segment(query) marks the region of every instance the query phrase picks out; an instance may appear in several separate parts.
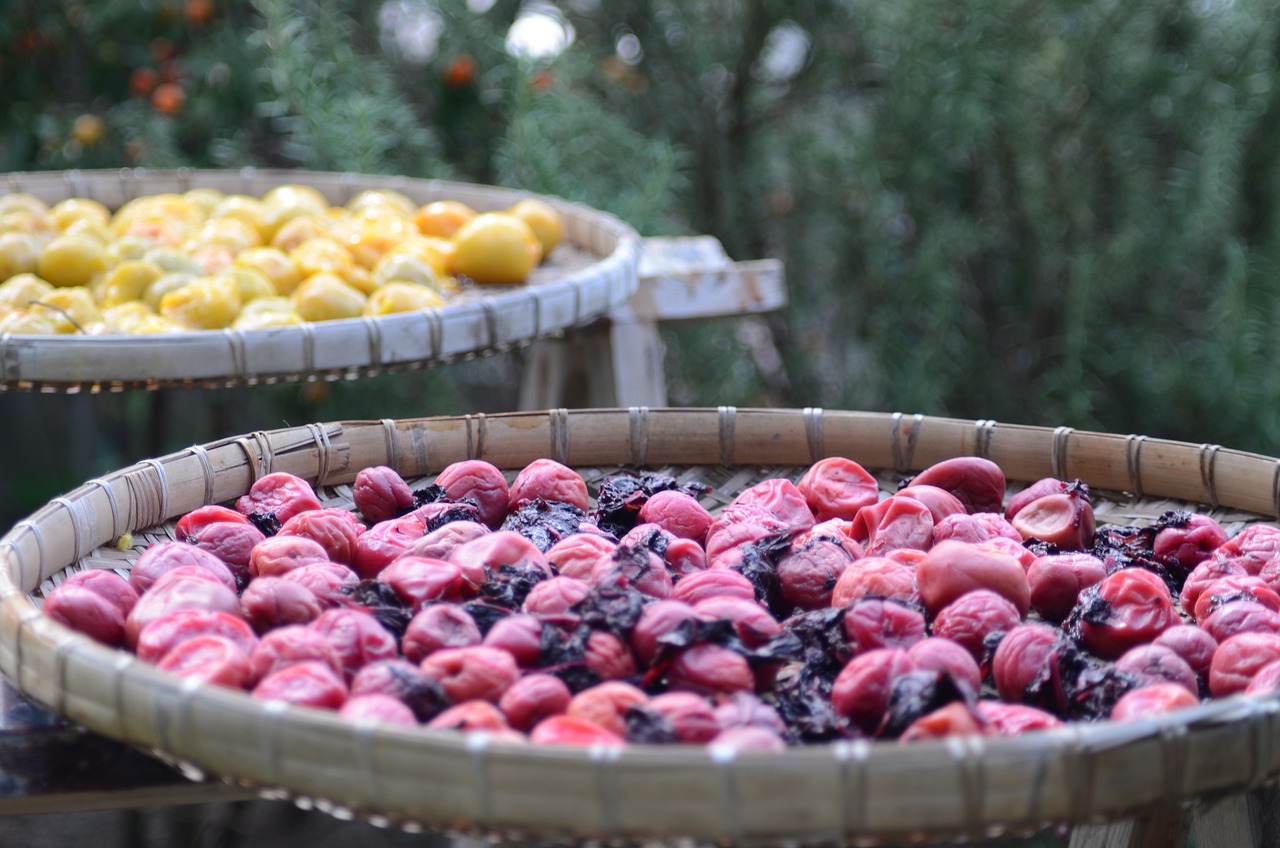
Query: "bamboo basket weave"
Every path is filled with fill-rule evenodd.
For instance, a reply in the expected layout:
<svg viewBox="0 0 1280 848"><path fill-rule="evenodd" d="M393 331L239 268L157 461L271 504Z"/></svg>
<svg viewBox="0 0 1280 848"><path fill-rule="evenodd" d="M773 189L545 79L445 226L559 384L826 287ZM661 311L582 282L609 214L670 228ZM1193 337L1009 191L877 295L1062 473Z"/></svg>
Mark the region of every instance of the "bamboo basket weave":
<svg viewBox="0 0 1280 848"><path fill-rule="evenodd" d="M522 286L473 289L437 309L268 329L205 331L145 336L0 335L0 391L94 392L175 387L215 387L306 380L340 380L419 368L507 349L583 325L625 304L636 289L641 240L632 228L612 216L590 208L548 197L564 219L564 241ZM395 189L419 204L441 199L459 200L480 211L506 208L529 193L476 184L354 174L244 168L240 170L146 170L38 172L0 175L0 193L27 192L51 204L70 197L88 197L115 209L137 197L204 187L256 196L282 184L305 184L320 190L334 204L343 204L365 189Z"/></svg>
<svg viewBox="0 0 1280 848"><path fill-rule="evenodd" d="M104 567L126 569L138 552L111 545L129 530L138 546L172 536L172 519L196 507L237 497L266 472L288 471L314 482L327 505L351 505L350 483L361 466L389 464L409 480L425 479L457 459L482 458L513 472L537 457L551 457L582 471L591 488L619 467L656 469L716 487L704 502L713 510L765 476L798 476L808 464L829 454L851 457L878 473L887 492L905 475L948 457L981 454L1000 464L1013 484L1049 476L1084 479L1094 490L1100 522L1129 523L1175 508L1197 508L1221 520L1229 531L1280 515L1280 460L1235 450L1141 437L941 418L825 410L669 409L632 408L329 423L230 438L144 462L95 480L50 503L0 538L0 668L26 695L93 730L228 780L373 820L497 834L636 841L677 837L747 843L869 843L985 836L1123 815L1262 784L1280 772L1279 720L1274 700L1229 698L1134 723L1098 722L1005 738L968 737L908 744L854 741L734 755L698 747L633 745L623 749L515 745L492 742L484 735L352 724L326 712L252 700L244 693L190 684L72 632L40 613L40 598L73 569Z"/></svg>

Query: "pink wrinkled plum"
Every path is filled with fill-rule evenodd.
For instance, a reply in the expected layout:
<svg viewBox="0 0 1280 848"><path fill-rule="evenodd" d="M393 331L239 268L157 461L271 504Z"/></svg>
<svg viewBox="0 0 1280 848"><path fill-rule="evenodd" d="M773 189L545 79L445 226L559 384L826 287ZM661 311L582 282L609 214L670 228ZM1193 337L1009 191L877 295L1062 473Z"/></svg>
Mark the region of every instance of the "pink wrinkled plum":
<svg viewBox="0 0 1280 848"><path fill-rule="evenodd" d="M844 615L844 631L850 647L855 654L882 648L906 648L924 638L926 629L924 616L916 609L898 602L876 598L868 597L857 600L849 606Z"/></svg>
<svg viewBox="0 0 1280 848"><path fill-rule="evenodd" d="M1269 695L1280 689L1280 660L1275 660L1260 668L1243 691L1244 695L1253 697Z"/></svg>
<svg viewBox="0 0 1280 848"><path fill-rule="evenodd" d="M1064 725L1063 721L1048 711L1027 704L1014 704L989 700L979 700L975 705L975 710L985 724L988 735L1003 736L1011 736L1030 731L1056 728Z"/></svg>
<svg viewBox="0 0 1280 848"><path fill-rule="evenodd" d="M633 654L642 667L648 667L654 662L663 646L662 637L675 633L679 627L691 627L697 622L704 620L691 604L677 599L663 599L648 605L642 611L630 635L630 642Z"/></svg>
<svg viewBox="0 0 1280 848"><path fill-rule="evenodd" d="M1201 593L1212 584L1225 577L1240 576L1248 576L1249 572L1239 561L1210 559L1199 564L1192 569L1185 580L1179 596L1179 601L1183 609L1189 612L1194 609Z"/></svg>
<svg viewBox="0 0 1280 848"><path fill-rule="evenodd" d="M680 538L701 542L705 539L713 519L711 515L692 495L676 490L665 490L654 493L642 504L637 516L639 523L652 523Z"/></svg>
<svg viewBox="0 0 1280 848"><path fill-rule="evenodd" d="M359 578L353 570L341 564L330 562L323 562L304 565L286 572L281 577L287 581L296 582L308 588L321 604L328 608L338 607L348 602L351 592L359 585Z"/></svg>
<svg viewBox="0 0 1280 848"><path fill-rule="evenodd" d="M401 642L401 648L405 658L412 662L419 663L435 652L446 649L471 647L482 643L482 633L471 615L461 607L445 603L428 605L415 614L405 629Z"/></svg>
<svg viewBox="0 0 1280 848"><path fill-rule="evenodd" d="M377 581L390 587L401 600L415 611L425 604L437 601L460 601L470 594L469 587L460 568L452 563L440 560L414 556L405 556L394 560L377 575Z"/></svg>
<svg viewBox="0 0 1280 848"><path fill-rule="evenodd" d="M851 521L861 508L874 504L879 500L879 487L875 477L853 460L837 456L823 459L811 465L796 485L813 515L820 522L834 517Z"/></svg>
<svg viewBox="0 0 1280 848"><path fill-rule="evenodd" d="M1199 701L1196 695L1179 684L1165 682L1147 684L1131 690L1119 698L1111 711L1110 719L1120 722L1130 721L1174 710L1197 705Z"/></svg>
<svg viewBox="0 0 1280 848"><path fill-rule="evenodd" d="M831 607L844 607L863 597L873 596L915 603L920 600L915 585L915 569L885 557L864 557L854 563L841 574L832 591Z"/></svg>
<svg viewBox="0 0 1280 848"><path fill-rule="evenodd" d="M1052 676L1052 668L1056 665L1061 654L1064 636L1057 628L1041 623L1022 624L1006 633L997 646L993 657L991 674L1000 697L1006 701L1035 703L1043 700L1042 688Z"/></svg>
<svg viewBox="0 0 1280 848"><path fill-rule="evenodd" d="M579 533L562 538L546 551L545 559L556 568L561 576L571 577L589 581L592 569L597 561L606 556L612 555L617 547L617 543L603 536L593 534Z"/></svg>
<svg viewBox="0 0 1280 848"><path fill-rule="evenodd" d="M949 639L962 646L980 663L985 661L987 641L1012 630L1021 624L1022 618L1016 606L1005 597L989 590L979 589L962 595L939 611L932 624L932 635Z"/></svg>
<svg viewBox="0 0 1280 848"><path fill-rule="evenodd" d="M739 639L748 647L756 647L781 634L783 630L782 624L766 609L758 602L737 597L725 596L717 596L700 600L693 605L694 612L700 617L707 620L722 620L731 622Z"/></svg>
<svg viewBox="0 0 1280 848"><path fill-rule="evenodd" d="M329 562L327 551L316 541L301 537L287 537L273 536L265 539L256 545L251 553L249 565L249 573L251 577L264 576L281 576L286 572L304 565Z"/></svg>
<svg viewBox="0 0 1280 848"><path fill-rule="evenodd" d="M342 660L332 643L321 634L303 625L287 625L264 634L249 655L252 680L256 682L285 667L300 662L319 662L327 666L336 677L342 675Z"/></svg>
<svg viewBox="0 0 1280 848"><path fill-rule="evenodd" d="M736 508L761 508L782 521L790 528L796 530L804 530L814 525L815 519L808 507L804 496L793 483L784 478L771 478L755 484L740 492L726 508L731 513Z"/></svg>
<svg viewBox="0 0 1280 848"><path fill-rule="evenodd" d="M325 607L310 589L300 583L279 577L260 577L250 582L241 595L241 608L245 617L254 630L260 633L289 624L306 624L318 617Z"/></svg>
<svg viewBox="0 0 1280 848"><path fill-rule="evenodd" d="M926 739L938 739L955 736L984 735L986 731L982 719L968 703L961 701L953 701L916 719L899 736L899 743L906 743Z"/></svg>
<svg viewBox="0 0 1280 848"><path fill-rule="evenodd" d="M1075 552L1043 555L1035 559L1028 570L1027 576L1030 587L1031 608L1049 621L1063 621L1075 606L1082 591L1101 582L1106 575L1106 568L1102 560L1088 553Z"/></svg>
<svg viewBox="0 0 1280 848"><path fill-rule="evenodd" d="M198 547L181 541L152 543L140 556L130 572L129 583L139 594L145 593L165 573L180 566L199 566L218 578L221 583L233 591L237 590L236 581L229 567L214 555Z"/></svg>
<svg viewBox="0 0 1280 848"><path fill-rule="evenodd" d="M348 682L363 665L376 660L392 658L398 655L396 638L371 614L355 609L332 609L324 612L314 621L307 626L324 636L335 648L342 662L344 678Z"/></svg>
<svg viewBox="0 0 1280 848"><path fill-rule="evenodd" d="M656 553L643 546L620 546L613 554L601 557L593 568L589 583L593 586L629 586L649 597L664 598L671 596L673 589L673 579L664 562Z"/></svg>
<svg viewBox="0 0 1280 848"><path fill-rule="evenodd" d="M1217 641L1202 629L1192 624L1179 624L1164 630L1151 644L1167 647L1174 651L1190 666L1197 677L1203 679L1207 677L1212 657L1218 646Z"/></svg>
<svg viewBox="0 0 1280 848"><path fill-rule="evenodd" d="M520 673L514 658L507 652L494 648L478 645L470 647L446 648L432 653L423 660L420 667L424 676L437 681L451 701L455 703L472 700L480 700L497 703L501 696L519 677Z"/></svg>
<svg viewBox="0 0 1280 848"><path fill-rule="evenodd" d="M564 614L590 594L590 586L587 582L570 577L558 576L538 583L530 590L521 607L522 612L536 615L553 616Z"/></svg>
<svg viewBox="0 0 1280 848"><path fill-rule="evenodd" d="M256 646L259 638L242 618L219 611L197 610L178 610L155 619L140 631L135 647L135 652L140 659L149 663L156 664L174 648L184 641L201 635L217 635L230 639L248 656Z"/></svg>
<svg viewBox="0 0 1280 848"><path fill-rule="evenodd" d="M413 492L398 472L388 466L370 466L362 469L358 472L352 486L352 495L355 506L365 521L372 525L399 516L412 509L414 502Z"/></svg>
<svg viewBox="0 0 1280 848"><path fill-rule="evenodd" d="M356 537L351 565L362 578L375 578L394 560L406 554L426 533L426 521L419 515L411 513L402 517L389 519L374 525Z"/></svg>
<svg viewBox="0 0 1280 848"><path fill-rule="evenodd" d="M786 749L786 743L781 735L767 728L752 726L725 729L707 744L713 749L731 751L782 751Z"/></svg>
<svg viewBox="0 0 1280 848"><path fill-rule="evenodd" d="M496 735L510 729L505 717L495 704L481 700L470 700L449 707L430 720L425 726L430 730L483 731Z"/></svg>
<svg viewBox="0 0 1280 848"><path fill-rule="evenodd" d="M715 518L709 529L705 545L708 559L713 568L721 557L744 545L752 544L773 536L780 536L806 529L813 524L796 527L761 506L735 506L729 505Z"/></svg>
<svg viewBox="0 0 1280 848"><path fill-rule="evenodd" d="M997 536L1010 531L1019 541L1022 537L1003 518L999 518L1003 524L982 520L987 516L1000 517L993 513L979 513L971 515L963 512L949 515L935 522L932 535L932 544L947 540L975 543L990 539L995 529Z"/></svg>
<svg viewBox="0 0 1280 848"><path fill-rule="evenodd" d="M533 728L530 733L530 741L535 744L618 747L626 746L625 739L621 734L610 730L593 721L579 716L563 715L554 715L545 719Z"/></svg>
<svg viewBox="0 0 1280 848"><path fill-rule="evenodd" d="M499 469L486 461L473 459L456 462L447 466L437 475L435 483L444 489L447 497L454 502L470 500L478 506L480 520L491 529L499 528L506 516L510 500L509 487L505 477Z"/></svg>
<svg viewBox="0 0 1280 848"><path fill-rule="evenodd" d="M648 704L649 696L635 686L621 681L605 681L580 691L572 697L565 711L566 716L589 721L620 737L626 736L625 716L628 709Z"/></svg>
<svg viewBox="0 0 1280 848"><path fill-rule="evenodd" d="M934 520L935 526L948 516L958 514L967 514L965 505L957 498L952 493L932 485L917 485L900 489L894 496L907 497L922 503L928 508Z"/></svg>
<svg viewBox="0 0 1280 848"><path fill-rule="evenodd" d="M705 550L700 543L689 539L677 538L668 544L663 554L663 558L668 570L675 580L706 570L709 566Z"/></svg>
<svg viewBox="0 0 1280 848"><path fill-rule="evenodd" d="M1024 507L1041 497L1058 494L1066 494L1073 484L1054 477L1047 477L1030 484L1021 490L1011 495L1003 513L1007 520L1012 521L1013 517ZM1078 479L1075 484L1079 486L1083 485Z"/></svg>
<svg viewBox="0 0 1280 848"><path fill-rule="evenodd" d="M1170 648L1152 643L1131 648L1116 661L1116 670L1132 675L1148 683L1175 683L1183 686L1193 693L1198 693L1199 685L1196 674L1185 660Z"/></svg>
<svg viewBox="0 0 1280 848"><path fill-rule="evenodd" d="M187 639L175 645L160 661L157 666L161 670L186 678L193 678L205 683L236 689L244 689L250 684L251 678L248 659L244 651L238 644L227 637L213 634L204 634Z"/></svg>
<svg viewBox="0 0 1280 848"><path fill-rule="evenodd" d="M883 648L855 655L835 678L831 692L832 705L836 713L864 735L875 735L885 719L894 679L913 670L913 664L905 650L894 648Z"/></svg>
<svg viewBox="0 0 1280 848"><path fill-rule="evenodd" d="M1191 610L1197 623L1203 625L1205 619L1218 608L1227 603L1239 600L1253 601L1273 611L1280 611L1280 596L1265 581L1258 577L1245 575L1220 578L1207 586L1200 594Z"/></svg>
<svg viewBox="0 0 1280 848"><path fill-rule="evenodd" d="M491 532L485 524L471 521L451 521L428 533L410 544L400 555L405 556L420 556L428 558L448 560L457 547Z"/></svg>
<svg viewBox="0 0 1280 848"><path fill-rule="evenodd" d="M170 575L170 579L162 579L149 591L144 593L125 620L124 644L131 649L135 647L138 636L147 625L166 614L180 610L222 611L239 618L242 614L238 596L223 584L206 576ZM198 569L202 575L205 569Z"/></svg>
<svg viewBox="0 0 1280 848"><path fill-rule="evenodd" d="M995 463L982 457L966 456L943 460L928 467L912 478L906 486L931 485L952 493L964 505L967 512L1003 512L1007 481L1001 468Z"/></svg>
<svg viewBox="0 0 1280 848"><path fill-rule="evenodd" d="M393 697L408 706L419 722L430 721L446 707L446 696L435 682L427 679L416 664L397 658L372 662L361 668L351 681L349 693L351 697L369 694L379 694Z"/></svg>
<svg viewBox="0 0 1280 848"><path fill-rule="evenodd" d="M627 644L622 638L604 630L592 630L586 639L584 650L584 665L602 680L619 680L632 677L636 674L635 660Z"/></svg>
<svg viewBox="0 0 1280 848"><path fill-rule="evenodd" d="M925 638L915 642L906 648L908 657L917 670L940 672L948 674L970 698L976 699L981 691L982 674L978 664L967 650L948 639L934 636Z"/></svg>
<svg viewBox="0 0 1280 848"><path fill-rule="evenodd" d="M1190 570L1208 558L1217 549L1228 541L1228 535L1219 522L1209 516L1197 513L1182 513L1176 519L1157 533L1153 545L1153 551L1157 560L1175 564L1185 570Z"/></svg>
<svg viewBox="0 0 1280 848"><path fill-rule="evenodd" d="M934 519L932 513L924 503L913 498L894 495L861 510L853 520L853 536L864 548L867 556L881 556L892 550L907 548L918 550L928 550L933 544Z"/></svg>
<svg viewBox="0 0 1280 848"><path fill-rule="evenodd" d="M355 556L357 539L366 529L356 516L347 510L335 508L327 508L301 513L284 522L278 532L277 536L299 536L312 539L325 548L330 560L346 565L353 565Z"/></svg>
<svg viewBox="0 0 1280 848"><path fill-rule="evenodd" d="M714 568L685 578L675 585L672 594L672 598L692 604L714 597L734 597L752 601L756 600L755 589L750 580L740 573L729 569Z"/></svg>
<svg viewBox="0 0 1280 848"><path fill-rule="evenodd" d="M1214 557L1225 558L1260 555L1263 560L1275 553L1280 553L1280 526L1258 523L1249 525L1233 537L1220 545L1214 552Z"/></svg>
<svg viewBox="0 0 1280 848"><path fill-rule="evenodd" d="M402 702L389 695L373 693L349 697L339 709L339 716L352 721L407 726L416 726L418 722L412 710Z"/></svg>
<svg viewBox="0 0 1280 848"><path fill-rule="evenodd" d="M1209 676L1209 690L1214 697L1223 697L1242 691L1247 686L1249 681L1263 666L1280 659L1280 635L1269 632L1248 632L1235 635L1221 642L1211 661Z"/></svg>
<svg viewBox="0 0 1280 848"><path fill-rule="evenodd" d="M1095 515L1087 494L1080 488L1071 487L1065 493L1045 495L1031 502L1019 510L1010 522L1024 540L1036 539L1057 546L1061 551L1082 551L1091 545L1096 526Z"/></svg>
<svg viewBox="0 0 1280 848"><path fill-rule="evenodd" d="M306 511L320 509L321 505L311 485L301 478L287 472L275 472L266 475L256 481L248 492L236 501L236 510L247 516L270 514L282 525L296 515Z"/></svg>
<svg viewBox="0 0 1280 848"><path fill-rule="evenodd" d="M124 644L126 615L119 606L103 595L83 585L63 584L49 592L42 605L43 612L54 620L107 646L118 647Z"/></svg>
<svg viewBox="0 0 1280 848"><path fill-rule="evenodd" d="M647 705L648 709L660 715L669 722L679 742L686 744L706 744L722 732L713 707L705 697L689 692L666 692L651 697Z"/></svg>
<svg viewBox="0 0 1280 848"><path fill-rule="evenodd" d="M481 536L454 549L448 561L459 567L466 581L476 588L488 582L490 572L504 566L534 569L543 573L548 577L553 576L553 572L541 550L531 541L516 531L508 530L499 530Z"/></svg>
<svg viewBox="0 0 1280 848"><path fill-rule="evenodd" d="M1037 554L1020 542L1001 536L995 536L984 541L975 543L974 547L981 551L992 552L1009 556L1017 560L1025 572L1029 570L1030 566L1037 557Z"/></svg>
<svg viewBox="0 0 1280 848"><path fill-rule="evenodd" d="M206 524L218 522L237 522L249 525L249 519L243 514L233 509L215 504L202 506L183 515L175 525L175 534L178 540L186 541Z"/></svg>
<svg viewBox="0 0 1280 848"><path fill-rule="evenodd" d="M714 709L717 725L723 730L740 727L760 727L772 731L780 736L786 733L786 724L774 707L753 693L743 692L736 692L726 697L719 698Z"/></svg>
<svg viewBox="0 0 1280 848"><path fill-rule="evenodd" d="M98 594L115 606L124 615L129 614L139 597L139 593L122 577L114 571L103 568L90 568L66 575L58 586L79 586Z"/></svg>
<svg viewBox="0 0 1280 848"><path fill-rule="evenodd" d="M1237 600L1223 604L1206 617L1200 625L1208 634L1220 643L1239 633L1252 632L1264 632L1275 633L1280 632L1280 613L1250 600Z"/></svg>
<svg viewBox="0 0 1280 848"><path fill-rule="evenodd" d="M751 666L744 657L728 648L710 643L698 643L682 649L675 655L667 672L668 686L671 691L689 691L705 695L724 695L739 691L754 691L756 678Z"/></svg>
<svg viewBox="0 0 1280 848"><path fill-rule="evenodd" d="M504 650L512 655L521 668L526 669L537 667L540 663L542 651L542 623L533 615L515 613L504 617L495 622L484 636L482 642L485 646Z"/></svg>
<svg viewBox="0 0 1280 848"><path fill-rule="evenodd" d="M508 510L512 511L527 503L537 499L567 503L584 511L590 510L589 495L585 481L578 472L552 459L544 458L532 461L518 472L509 489Z"/></svg>
<svg viewBox="0 0 1280 848"><path fill-rule="evenodd" d="M794 543L777 558L776 573L780 589L780 596L785 603L801 610L814 610L831 606L833 591L839 579L855 561L845 546L831 539L817 538L798 545Z"/></svg>
<svg viewBox="0 0 1280 848"><path fill-rule="evenodd" d="M249 569L252 552L256 545L265 540L263 533L257 527L245 522L225 521L204 524L186 537L187 543L211 553L225 564L240 583L247 582L250 577Z"/></svg>
<svg viewBox="0 0 1280 848"><path fill-rule="evenodd" d="M935 614L947 605L968 592L978 589L985 589L996 592L1013 603L1024 618L1030 607L1030 588L1026 573L1020 563L1012 556L959 542L943 541L929 550L916 568L916 583L921 598L929 612Z"/></svg>
<svg viewBox="0 0 1280 848"><path fill-rule="evenodd" d="M1143 569L1131 567L1114 572L1081 594L1081 601L1093 612L1082 617L1080 629L1082 642L1092 652L1103 659L1116 659L1131 647L1153 641L1162 631L1181 622L1168 587L1157 575Z"/></svg>
<svg viewBox="0 0 1280 848"><path fill-rule="evenodd" d="M498 707L505 716L508 723L516 729L527 732L543 720L551 716L564 714L568 708L573 696L568 686L561 679L550 674L535 673L524 676L511 685L502 695L498 702Z"/></svg>
<svg viewBox="0 0 1280 848"><path fill-rule="evenodd" d="M300 661L283 667L262 678L252 690L253 697L263 700L282 701L295 705L334 710L339 709L348 697L347 687L342 678L322 661Z"/></svg>

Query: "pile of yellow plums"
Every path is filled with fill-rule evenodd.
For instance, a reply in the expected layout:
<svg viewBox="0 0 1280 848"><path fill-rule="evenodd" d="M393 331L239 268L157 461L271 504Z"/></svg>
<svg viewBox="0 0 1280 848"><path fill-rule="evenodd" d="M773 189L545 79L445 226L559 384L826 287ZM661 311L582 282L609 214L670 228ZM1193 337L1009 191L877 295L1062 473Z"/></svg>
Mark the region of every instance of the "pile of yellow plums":
<svg viewBox="0 0 1280 848"><path fill-rule="evenodd" d="M186 332L196 330L273 328L317 321L380 315L439 307L472 283L483 286L522 284L562 239L562 217L553 205L536 198L525 198L500 212L480 212L456 200L441 200L419 205L400 192L382 189L362 191L343 206L334 206L317 188L282 184L257 197L198 187L182 194L155 194L131 200L114 212L93 199L69 198L51 206L29 193L0 194L0 334L94 334Z"/></svg>

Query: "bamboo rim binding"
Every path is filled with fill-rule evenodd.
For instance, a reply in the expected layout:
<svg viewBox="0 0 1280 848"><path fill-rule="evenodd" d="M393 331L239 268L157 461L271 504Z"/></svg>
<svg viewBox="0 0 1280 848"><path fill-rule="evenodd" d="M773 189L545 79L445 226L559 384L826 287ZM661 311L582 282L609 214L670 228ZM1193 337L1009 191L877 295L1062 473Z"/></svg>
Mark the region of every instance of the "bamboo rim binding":
<svg viewBox="0 0 1280 848"><path fill-rule="evenodd" d="M546 197L564 216L564 242L523 286L469 291L437 309L368 318L353 318L267 330L173 333L160 336L68 336L0 335L0 392L14 390L53 393L104 393L167 388L206 388L320 380L335 381L413 370L513 349L588 323L625 304L636 289L641 240L636 232L618 218L583 205ZM245 168L240 170L82 171L0 174L0 192L28 192L50 203L70 197L87 197L115 208L138 196L204 187L258 196L281 184L304 184L317 188L337 205L368 189L394 190L422 203L439 199L457 199L480 211L504 208L530 193L489 186L433 180L336 173Z"/></svg>
<svg viewBox="0 0 1280 848"><path fill-rule="evenodd" d="M405 477L428 477L452 461L476 457L513 471L539 456L558 456L592 480L620 466L680 470L722 486L747 484L768 473L796 474L820 455L847 455L869 468L907 474L950 456L985 453L1013 480L1029 482L1060 470L1110 494L1104 520L1116 523L1181 505L1203 507L1228 525L1276 517L1275 486L1280 460L1222 448L1088 432L927 417L821 410L718 409L583 410L323 424L228 439L122 469L55 500L0 539L0 668L23 692L83 725L215 775L393 821L496 832L632 840L679 837L754 842L888 842L1035 830L1052 822L1083 822L1257 785L1280 774L1276 700L1231 698L1129 724L1100 722L1022 736L898 744L857 740L794 748L777 754L633 745L621 751L501 745L483 737L355 725L319 711L258 703L242 693L190 685L66 630L42 615L33 600L87 550L86 563L126 569L129 557L103 548L121 532L164 533L164 522L206 502L231 500L269 470L288 470L341 500L359 467L392 463Z"/></svg>

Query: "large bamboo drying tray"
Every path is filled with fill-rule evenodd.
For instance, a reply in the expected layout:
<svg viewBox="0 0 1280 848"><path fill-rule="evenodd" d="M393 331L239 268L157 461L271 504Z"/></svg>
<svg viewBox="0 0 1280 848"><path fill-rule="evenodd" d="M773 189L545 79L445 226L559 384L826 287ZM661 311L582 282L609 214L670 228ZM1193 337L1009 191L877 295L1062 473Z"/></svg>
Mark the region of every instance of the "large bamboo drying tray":
<svg viewBox="0 0 1280 848"><path fill-rule="evenodd" d="M419 368L522 345L590 322L625 304L636 288L641 240L634 230L614 217L582 205L546 197L564 216L564 240L521 286L476 287L440 308L378 317L335 320L274 329L205 331L145 336L0 335L0 391L93 392L174 387L214 387L306 380L339 380ZM505 208L530 193L475 184L369 175L247 168L239 170L145 170L41 172L0 174L0 194L25 191L51 203L71 197L89 197L115 209L134 198L159 193L178 193L201 187L256 196L284 183L314 186L339 206L365 189L392 189L419 203L450 198L482 211Z"/></svg>
<svg viewBox="0 0 1280 848"><path fill-rule="evenodd" d="M321 424L231 438L122 469L55 500L0 538L0 669L25 693L75 722L217 776L379 821L512 834L633 840L670 837L751 842L875 842L1029 831L1050 823L1110 818L1217 793L1252 788L1280 772L1275 701L1235 697L1128 725L1104 722L1008 738L964 738L908 744L847 742L769 753L718 754L699 747L633 746L620 750L490 744L485 736L355 725L321 711L258 702L243 693L186 683L60 626L39 612L39 599L72 568L126 567L134 555L109 546L123 533L136 530L139 545L172 534L171 519L200 505L238 497L264 473L285 470L314 481L329 504L350 504L350 483L363 465L390 464L409 479L428 478L449 462L479 456L512 471L544 455L580 469L592 485L619 467L649 467L716 486L706 503L714 509L753 482L778 473L795 476L820 456L845 455L878 470L887 491L904 475L950 456L978 454L1000 463L1011 481L1081 477L1093 486L1102 522L1123 523L1152 518L1168 508L1195 506L1233 529L1280 513L1280 460L1223 448L1136 437L939 418L820 410L651 409L635 408Z"/></svg>

